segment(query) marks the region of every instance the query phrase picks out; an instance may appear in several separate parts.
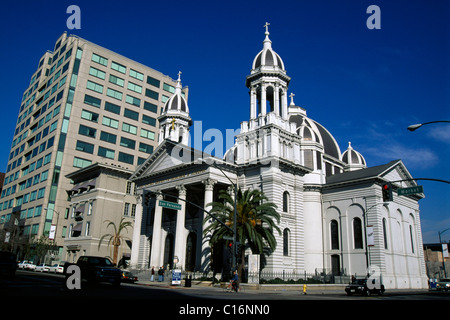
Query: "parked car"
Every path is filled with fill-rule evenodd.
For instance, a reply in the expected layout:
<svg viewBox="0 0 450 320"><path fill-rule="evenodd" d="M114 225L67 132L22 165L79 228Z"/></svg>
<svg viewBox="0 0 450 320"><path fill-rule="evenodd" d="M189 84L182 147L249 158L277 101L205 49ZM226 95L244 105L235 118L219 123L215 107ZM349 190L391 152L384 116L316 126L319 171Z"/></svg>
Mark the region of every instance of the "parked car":
<svg viewBox="0 0 450 320"><path fill-rule="evenodd" d="M10 252L6 251L0 251L0 276L4 275L8 277L13 277L15 274L17 268L16 255Z"/></svg>
<svg viewBox="0 0 450 320"><path fill-rule="evenodd" d="M36 267L36 266L33 262L26 260L25 260L18 264L18 268L21 269L25 270L34 271Z"/></svg>
<svg viewBox="0 0 450 320"><path fill-rule="evenodd" d="M139 280L138 279L135 275L134 277L131 272L127 271L123 271L122 276L122 282L134 283Z"/></svg>
<svg viewBox="0 0 450 320"><path fill-rule="evenodd" d="M49 272L58 273L62 273L60 274L64 273L64 264L66 263L62 262L61 263L53 264L53 265L49 267Z"/></svg>
<svg viewBox="0 0 450 320"><path fill-rule="evenodd" d="M120 286L120 284L122 277L122 271L116 267L109 259L105 257L93 256L80 256L76 264L80 269L82 279L86 279L87 281L92 283L99 282L108 282L112 283L116 287ZM64 270L67 270L71 263L66 263L64 266Z"/></svg>
<svg viewBox="0 0 450 320"><path fill-rule="evenodd" d="M38 272L49 272L50 265L44 264L40 264L35 267L35 271Z"/></svg>
<svg viewBox="0 0 450 320"><path fill-rule="evenodd" d="M385 289L383 284L378 279L372 278L374 279L369 279L369 286L368 283L368 279L356 279L350 284L346 286L345 290L347 294L347 295L358 294L362 294L368 296L374 293L376 293L380 295L384 293Z"/></svg>
<svg viewBox="0 0 450 320"><path fill-rule="evenodd" d="M450 279L442 279L436 283L436 288L438 291L442 290L446 291L450 290Z"/></svg>

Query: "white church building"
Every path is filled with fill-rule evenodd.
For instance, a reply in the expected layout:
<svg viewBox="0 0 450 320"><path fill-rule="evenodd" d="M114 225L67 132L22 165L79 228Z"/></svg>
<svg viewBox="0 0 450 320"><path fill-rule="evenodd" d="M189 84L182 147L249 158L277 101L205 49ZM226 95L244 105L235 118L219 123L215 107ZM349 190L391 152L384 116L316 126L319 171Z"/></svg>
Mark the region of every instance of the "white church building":
<svg viewBox="0 0 450 320"><path fill-rule="evenodd" d="M281 235L276 232L277 246L275 251L266 254L259 267L264 271L285 272L294 274L313 273L320 269L335 275L366 275L370 266L380 272L385 288L427 288L427 281L422 243L419 203L424 194L397 196L396 188L416 185L414 181L398 182L412 178L402 161L396 160L380 166L368 167L363 156L349 145L343 152L330 132L315 120L309 118L305 109L295 105L292 93L289 100L288 88L290 80L283 59L273 50L267 26L262 50L255 57L245 83L249 90L249 119L241 123L240 133L235 136L235 145L227 151L223 159L218 159L188 146L190 127L192 123L187 102L182 93L180 76L174 95L166 103L160 119L159 145L154 152L132 175L131 180L136 184L139 200L136 210L131 258L131 265L140 268L150 268L169 264L188 271L211 269L211 261L221 260L221 250L211 250L210 244L203 236L205 211L211 210L206 205L216 199L219 191L233 187L230 180L243 189L260 189L279 209ZM392 181L393 201L383 202L382 185ZM170 208L170 202L178 202L177 208ZM210 165L214 158L216 165Z"/></svg>

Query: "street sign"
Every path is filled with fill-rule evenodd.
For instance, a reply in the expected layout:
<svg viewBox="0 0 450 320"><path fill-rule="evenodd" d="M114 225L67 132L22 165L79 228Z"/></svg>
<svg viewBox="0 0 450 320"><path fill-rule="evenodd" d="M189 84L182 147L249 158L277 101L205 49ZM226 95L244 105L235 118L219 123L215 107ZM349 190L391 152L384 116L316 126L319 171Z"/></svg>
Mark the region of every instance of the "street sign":
<svg viewBox="0 0 450 320"><path fill-rule="evenodd" d="M160 206L164 208L172 209L177 210L181 210L181 204L171 202L163 200L159 200L159 206Z"/></svg>
<svg viewBox="0 0 450 320"><path fill-rule="evenodd" d="M232 240L235 239L231 236L223 236L223 239L226 240Z"/></svg>
<svg viewBox="0 0 450 320"><path fill-rule="evenodd" d="M174 269L172 272L172 285L180 285L181 283L181 269Z"/></svg>
<svg viewBox="0 0 450 320"><path fill-rule="evenodd" d="M398 195L407 195L414 194L423 193L423 186L414 186L416 187L399 188L397 191Z"/></svg>

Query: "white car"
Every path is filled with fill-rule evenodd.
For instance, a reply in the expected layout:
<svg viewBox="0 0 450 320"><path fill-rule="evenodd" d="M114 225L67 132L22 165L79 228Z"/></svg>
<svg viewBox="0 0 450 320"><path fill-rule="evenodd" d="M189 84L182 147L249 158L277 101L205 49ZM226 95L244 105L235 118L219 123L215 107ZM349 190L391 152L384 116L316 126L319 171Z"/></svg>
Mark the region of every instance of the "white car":
<svg viewBox="0 0 450 320"><path fill-rule="evenodd" d="M23 261L22 262L18 264L18 268L21 269L27 270L34 271L36 267L37 266L32 263L32 262L25 260Z"/></svg>
<svg viewBox="0 0 450 320"><path fill-rule="evenodd" d="M37 266L35 266L35 271L38 272L49 272L49 270L50 266L45 264L41 264Z"/></svg>
<svg viewBox="0 0 450 320"><path fill-rule="evenodd" d="M57 273L61 273L61 275L64 271L64 264L60 264L62 263L58 264L55 264L50 267L49 268L49 272Z"/></svg>

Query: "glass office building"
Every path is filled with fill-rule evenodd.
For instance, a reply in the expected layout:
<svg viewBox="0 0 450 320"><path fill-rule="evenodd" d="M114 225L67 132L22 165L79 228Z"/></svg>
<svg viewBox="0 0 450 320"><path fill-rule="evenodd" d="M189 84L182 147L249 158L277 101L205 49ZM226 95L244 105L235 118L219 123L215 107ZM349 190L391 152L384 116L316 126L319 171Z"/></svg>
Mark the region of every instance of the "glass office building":
<svg viewBox="0 0 450 320"><path fill-rule="evenodd" d="M20 252L20 247L43 235L55 239L59 248L67 234L67 218L70 214L70 210L67 191L74 187L66 175L97 162L133 170L152 153L158 142L158 117L164 104L175 92L176 81L160 72L78 37L64 33L56 42L54 49L45 53L39 61L37 69L32 75L29 86L23 94L6 170L4 186L0 197L0 241ZM188 92L186 87L183 91L186 98Z"/></svg>

